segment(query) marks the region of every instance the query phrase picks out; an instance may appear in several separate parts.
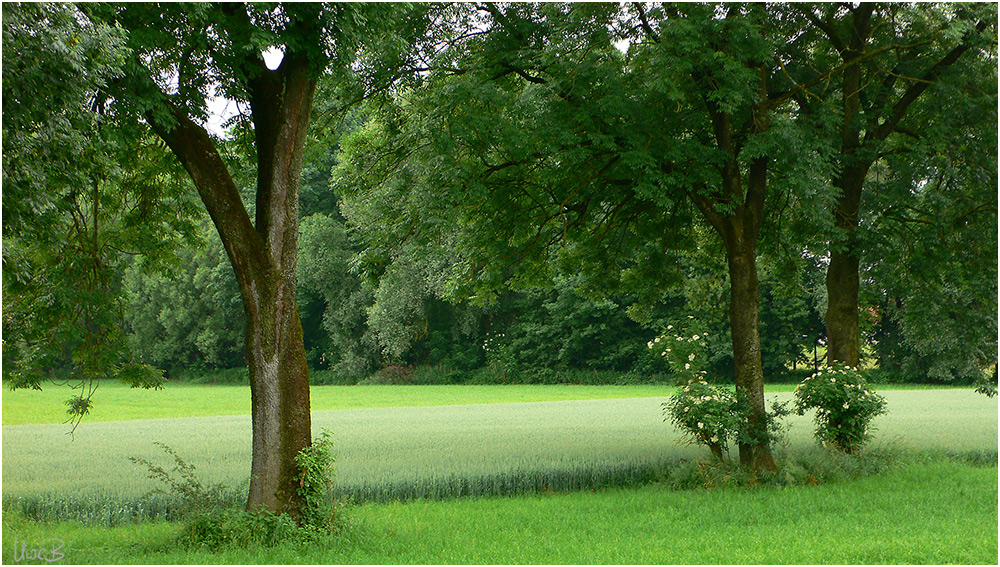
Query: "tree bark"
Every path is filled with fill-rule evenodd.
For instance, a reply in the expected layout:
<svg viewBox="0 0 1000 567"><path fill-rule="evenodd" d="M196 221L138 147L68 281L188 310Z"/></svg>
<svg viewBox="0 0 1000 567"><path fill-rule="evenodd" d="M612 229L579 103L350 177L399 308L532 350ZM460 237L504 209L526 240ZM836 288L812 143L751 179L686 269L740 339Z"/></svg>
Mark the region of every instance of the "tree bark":
<svg viewBox="0 0 1000 567"><path fill-rule="evenodd" d="M758 240L767 186L768 157L754 159L749 168L747 190L744 196L741 171L734 158L722 171L722 190L716 195L714 200L726 200L727 196L740 199L741 204L728 214L721 214L716 210L712 200L696 193L691 195L696 205L722 239L725 246L730 282L730 326L735 368L736 395L749 404L747 432L764 433L754 442L739 442L740 464L754 471L776 471L777 467L772 454L766 431L767 418L763 387L763 375L759 326L759 284L756 262L756 245ZM717 122L717 132L723 148L730 138L726 134L729 125Z"/></svg>
<svg viewBox="0 0 1000 567"><path fill-rule="evenodd" d="M766 432L766 408L763 389L763 376L759 327L759 284L757 272L755 245L741 234L742 223L735 219L729 219L729 230L725 238L730 281L730 323L735 369L735 377L737 396L749 403L748 430L752 432ZM756 471L777 471L768 440L765 436L756 442L744 442L739 444L740 464Z"/></svg>
<svg viewBox="0 0 1000 567"><path fill-rule="evenodd" d="M278 75L270 76L266 88L257 89L251 100L258 154L257 233L265 236L264 263L255 273L259 276L241 284L247 316L247 349L251 383L253 434L253 452L247 509L286 512L297 518L302 504L297 488L298 467L294 457L311 444L311 423L308 369L300 320L296 300L296 274L299 227L299 192L303 152L316 82L306 76L306 61L296 61L287 54ZM274 88L274 77L280 79L280 88Z"/></svg>
<svg viewBox="0 0 1000 567"><path fill-rule="evenodd" d="M827 363L839 362L851 367L857 367L860 361L859 346L859 307L860 269L859 254L855 240L855 232L858 226L859 210L863 185L871 163L849 165L834 181L834 186L840 190L835 213L835 222L840 235L839 240L830 244L831 253L826 280L828 303L825 319L827 330Z"/></svg>
<svg viewBox="0 0 1000 567"><path fill-rule="evenodd" d="M859 300L860 276L859 250L855 240L855 232L858 226L860 202L866 177L876 159L870 146L879 144L891 135L914 102L971 48L975 37L990 26L986 21L977 21L974 33L970 31L962 41L931 66L896 99L892 99L893 85L899 80L897 75L889 73L883 78L880 98L868 101L862 114L862 94L873 78L864 76L862 57L868 49L872 33L871 21L876 5L872 3L862 3L852 10L848 38L839 37L835 30L814 19L814 23L821 26L846 64L843 73L843 113L841 127L840 171L832 183L840 192L836 203L835 222L840 235L830 245L831 256L826 281L828 300L826 319L828 342L827 363L839 362L855 368L860 363Z"/></svg>
<svg viewBox="0 0 1000 567"><path fill-rule="evenodd" d="M298 472L294 457L311 442L311 426L308 371L300 321L295 299L295 283L269 270L263 270L249 281L244 292L244 304L248 319L247 326L246 348L251 381L253 439L250 487L247 504L247 509L285 512L297 517L301 505L296 480Z"/></svg>
<svg viewBox="0 0 1000 567"><path fill-rule="evenodd" d="M253 437L251 475L246 509L288 513L297 518L303 503L297 491L295 456L311 443L311 428L308 369L296 298L296 274L299 216L298 201L303 149L316 82L305 74L306 63L286 56L281 68L252 82L254 94L251 100L258 156L257 223L251 221L234 181L208 133L181 109L172 110L174 122L165 124L149 113L147 120L188 171L217 229L237 277L247 318L246 351L250 375Z"/></svg>
<svg viewBox="0 0 1000 567"><path fill-rule="evenodd" d="M826 318L828 344L827 363L840 362L856 368L859 362L858 294L859 286L859 263L854 234L858 224L858 215L863 184L872 160L859 155L863 146L861 109L862 71L859 59L866 49L871 30L870 21L874 8L874 4L863 4L852 10L850 36L846 41L840 40L842 58L845 62L854 61L843 70L843 115L841 127L841 170L832 183L840 192L835 207L835 223L839 233L836 241L830 243L831 258L826 280L828 299Z"/></svg>
<svg viewBox="0 0 1000 567"><path fill-rule="evenodd" d="M859 318L858 314L859 282L859 259L854 251L848 252L833 252L827 269L826 284L828 295L828 306L825 318L828 342L827 347L827 359L829 365L837 362L856 368L860 362L859 345Z"/></svg>

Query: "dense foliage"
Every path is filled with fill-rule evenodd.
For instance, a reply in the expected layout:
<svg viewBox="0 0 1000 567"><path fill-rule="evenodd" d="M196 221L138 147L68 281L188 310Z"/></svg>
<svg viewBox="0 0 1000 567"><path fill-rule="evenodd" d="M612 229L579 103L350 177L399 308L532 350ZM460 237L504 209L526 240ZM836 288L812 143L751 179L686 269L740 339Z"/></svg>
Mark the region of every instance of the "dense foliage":
<svg viewBox="0 0 1000 567"><path fill-rule="evenodd" d="M256 411L254 471L280 453L280 479L253 474L251 500L275 510L282 497L295 501L293 455L309 444L309 366L348 382L477 382L648 381L690 370L647 352L664 331L693 319L707 338L692 385L734 381L743 422L736 437L742 463L773 470L763 384L820 358L873 365L896 379L988 384L996 375L996 5L559 4L414 5L13 5L4 11L4 377L12 387L36 387L47 378L71 378L91 387L69 401L73 417L87 413L96 377L118 377L134 385L156 386L162 370L248 368ZM236 100L241 112L218 131L208 128L215 96Z"/></svg>
<svg viewBox="0 0 1000 567"><path fill-rule="evenodd" d="M706 15L697 9L586 6L500 7L442 6L411 78L379 93L359 112L335 112L344 92L320 86L316 103L326 113L308 143L303 173L298 300L310 365L355 382L388 367L433 367L436 381L577 381L606 372L647 380L668 369L645 355L642 344L693 314L713 336L706 348L713 380L732 381L735 362L730 330L729 281L721 243L712 236L711 219L698 220L699 199L689 201L677 183L710 183L711 167L700 174L691 161L682 179L674 168L689 155L714 155L694 117L641 101L655 93L697 113L706 109L681 91L721 68L736 73L709 98L733 112L755 96L741 81L753 78L743 66L774 64L753 54L776 48L773 37L796 37L784 47L785 67L775 70L770 130L743 135L753 151L774 154L757 262L761 364L770 381L801 365L816 366L825 352L829 242L840 237L831 212L838 191L829 184L842 95L822 92L821 78L841 80L835 41L861 14L844 9L778 8L717 13L716 32L748 39L723 45L746 59L716 62L670 49L659 41L668 35L692 49L713 39L690 27ZM926 92L908 101L907 120L886 138L869 171L856 234L865 280L859 302L862 350L889 380L975 382L995 364L996 265L975 261L995 254L995 193L987 189L995 184L995 95L987 87L995 78L995 47L977 44ZM214 292L192 297L184 281L208 276L210 256L224 278L224 255L199 251L198 267L169 279L176 292L160 287L164 302L149 301L153 289L136 270L130 297L134 336L157 366L218 368L241 364L238 308L221 325L209 311L237 303ZM944 22L934 10L879 7L871 18L896 18L885 36L872 36L870 74L889 64L920 70L957 43L969 25ZM906 33L943 43L934 49L889 48ZM683 143L660 147L656 132L643 132L653 123L682 133ZM703 74L662 75L668 62L688 71L700 65ZM896 78L883 83L903 97L913 82ZM409 370L386 380L414 379ZM463 26L481 29L463 36ZM955 104L935 104L943 96Z"/></svg>

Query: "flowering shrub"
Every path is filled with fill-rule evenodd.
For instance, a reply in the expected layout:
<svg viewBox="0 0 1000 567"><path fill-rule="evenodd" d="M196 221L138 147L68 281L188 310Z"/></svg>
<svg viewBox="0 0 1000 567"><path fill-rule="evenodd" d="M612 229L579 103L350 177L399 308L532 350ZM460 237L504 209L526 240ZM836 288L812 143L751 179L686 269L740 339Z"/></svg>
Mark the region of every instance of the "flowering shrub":
<svg viewBox="0 0 1000 567"><path fill-rule="evenodd" d="M709 336L707 332L696 332L687 337L681 334L675 334L673 325L668 325L666 333L648 342L646 347L656 356L666 359L672 369L680 378L679 382L683 384L703 379L706 373L703 369L707 362L705 337Z"/></svg>
<svg viewBox="0 0 1000 567"><path fill-rule="evenodd" d="M795 411L801 416L809 409L815 408L816 437L824 444L829 444L851 454L868 440L873 429L870 425L871 419L885 412L885 401L883 397L868 389L864 380L855 369L839 365L832 368L824 368L806 379L795 388Z"/></svg>
<svg viewBox="0 0 1000 567"><path fill-rule="evenodd" d="M673 325L668 325L665 333L646 344L654 355L665 358L683 386L663 404L665 419L669 419L690 437L692 443L706 445L717 459L724 460L724 453L728 453L728 442L736 436L740 421L736 397L732 392L708 384L705 379L706 372L702 369L708 360L705 354L705 332L694 333L689 336L675 333Z"/></svg>
<svg viewBox="0 0 1000 567"><path fill-rule="evenodd" d="M514 381L518 372L518 364L516 352L511 346L503 333L492 334L487 336L483 343L483 348L488 367L495 373L500 376L502 380L507 380Z"/></svg>
<svg viewBox="0 0 1000 567"><path fill-rule="evenodd" d="M665 415L672 423L688 435L692 443L705 445L719 461L724 461L730 442L756 444L763 441L769 443L778 438L782 431L782 427L778 420L789 413L784 404L775 403L770 411L755 423L751 423L751 407L748 401L729 390L716 387L707 383L704 367L708 360L706 353L706 332L695 332L687 336L675 333L673 326L669 325L665 334L648 342L647 346L654 355L666 359L679 379L681 388L662 405Z"/></svg>
<svg viewBox="0 0 1000 567"><path fill-rule="evenodd" d="M717 459L724 460L723 452L728 453L728 441L736 437L741 421L740 414L737 410L737 401L735 395L731 392L711 385L699 378L684 386L663 404L664 412L674 424L688 435L693 443L706 445Z"/></svg>

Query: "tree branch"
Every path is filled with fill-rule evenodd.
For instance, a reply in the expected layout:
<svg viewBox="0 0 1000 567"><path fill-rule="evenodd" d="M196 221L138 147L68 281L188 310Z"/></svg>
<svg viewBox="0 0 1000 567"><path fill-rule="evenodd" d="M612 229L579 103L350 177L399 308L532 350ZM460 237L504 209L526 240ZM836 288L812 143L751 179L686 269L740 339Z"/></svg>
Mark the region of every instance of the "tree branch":
<svg viewBox="0 0 1000 567"><path fill-rule="evenodd" d="M819 19L817 15L807 8L803 8L801 4L792 4L792 6L804 16L818 29L824 33L838 52L842 54L847 48L846 44L838 34L832 25Z"/></svg>
<svg viewBox="0 0 1000 567"><path fill-rule="evenodd" d="M972 47L972 33L963 38L963 42L954 48L920 77L918 81L911 85L894 105L882 124L875 128L871 138L875 140L884 140L889 134L893 132L906 113L908 109L930 85L938 81L941 73L956 63L966 51ZM985 21L979 21L975 29L977 33L982 33L990 25Z"/></svg>
<svg viewBox="0 0 1000 567"><path fill-rule="evenodd" d="M186 113L171 106L170 109L174 124L164 124L154 112L146 112L145 118L155 132L168 146L191 176L204 204L217 229L235 268L246 267L250 260L261 255L263 243L254 229L243 203L239 192L213 142L206 130L192 121Z"/></svg>
<svg viewBox="0 0 1000 567"><path fill-rule="evenodd" d="M632 5L637 10L640 20L642 28L648 37L656 43L660 43L660 37L652 28L649 22L646 14L641 4L637 2L633 2Z"/></svg>

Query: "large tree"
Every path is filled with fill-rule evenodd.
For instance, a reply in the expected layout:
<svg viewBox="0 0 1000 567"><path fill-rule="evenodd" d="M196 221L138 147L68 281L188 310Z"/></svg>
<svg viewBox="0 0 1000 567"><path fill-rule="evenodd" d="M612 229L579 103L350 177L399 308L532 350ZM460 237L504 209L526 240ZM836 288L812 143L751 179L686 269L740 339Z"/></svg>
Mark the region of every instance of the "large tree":
<svg viewBox="0 0 1000 567"><path fill-rule="evenodd" d="M393 261L415 241L431 264L447 253L460 259L433 273L440 286L455 294L483 298L504 285L523 286L550 280L560 270L582 272L591 291L619 287L632 295L636 314L682 279L680 253L696 244L694 226L706 227L721 241L730 281L729 311L737 389L750 405L750 423L759 435L740 444L740 461L759 469L775 467L766 436L759 322L758 240L765 221L769 194L793 190L798 174L814 164L809 138L781 116L795 86L786 82L775 53L784 45L781 21L763 5L657 7L651 10L603 5L487 5L465 11L466 27L443 39L424 84L370 111L375 118L347 146L349 157L343 169L344 183L354 188L344 210L351 221L371 238L368 260L376 264ZM631 42L626 53L614 45L616 38Z"/></svg>
<svg viewBox="0 0 1000 567"><path fill-rule="evenodd" d="M187 172L220 237L239 284L246 318L245 348L251 377L253 441L248 508L298 513L301 503L297 490L295 456L310 443L309 377L296 298L296 267L299 230L299 194L303 150L318 80L322 77L343 88L344 101L363 96L366 91L389 83L406 56L406 38L418 37L424 10L391 5L331 4L228 4L83 4L61 10L84 27L115 30L122 39L117 70L97 87L97 98L118 123L147 127L161 140ZM207 126L210 100L218 94L238 103L252 135L256 188L248 212L219 140ZM356 62L366 39L376 48L366 51L381 71L361 81L353 80ZM280 56L280 62L269 69L264 56L269 51ZM38 83L35 89L52 88Z"/></svg>
<svg viewBox="0 0 1000 567"><path fill-rule="evenodd" d="M795 95L804 116L821 113L817 105L833 105L837 127L835 149L837 166L830 180L837 193L833 209L836 230L830 242L827 282L828 307L826 316L829 360L857 366L859 362L859 303L861 244L857 236L863 197L874 165L886 157L935 135L926 130L941 125L935 121L910 119L916 103L932 96L938 83L969 82L969 75L955 70L973 60L988 60L995 69L996 45L996 4L920 5L879 3L794 5L794 18L802 18L802 33L795 41L812 64L790 69L790 77L803 87ZM952 89L948 104L957 104L969 94ZM995 75L983 74L977 78L987 82L985 89L995 89Z"/></svg>

